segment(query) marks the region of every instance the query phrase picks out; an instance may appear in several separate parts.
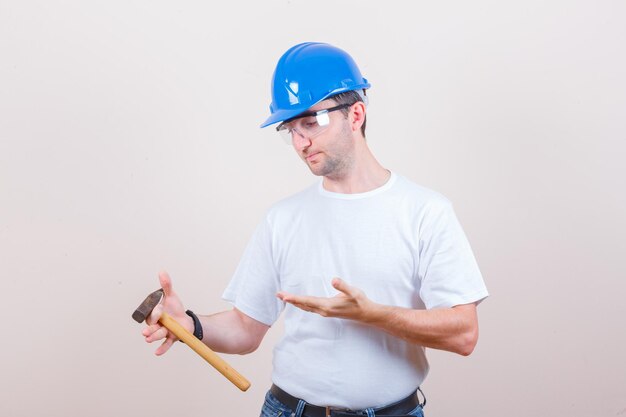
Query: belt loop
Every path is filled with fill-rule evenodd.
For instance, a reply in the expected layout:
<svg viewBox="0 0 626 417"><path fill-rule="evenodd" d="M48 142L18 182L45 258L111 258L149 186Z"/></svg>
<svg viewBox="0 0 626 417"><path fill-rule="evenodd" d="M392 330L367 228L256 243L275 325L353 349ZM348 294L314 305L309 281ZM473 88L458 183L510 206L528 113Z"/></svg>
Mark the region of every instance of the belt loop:
<svg viewBox="0 0 626 417"><path fill-rule="evenodd" d="M365 409L366 412L367 413L367 417L375 417L375 413L374 408L369 408Z"/></svg>
<svg viewBox="0 0 626 417"><path fill-rule="evenodd" d="M426 398L423 392L419 386L417 389L418 392L422 394L423 399L423 403L420 403L420 405L423 409L426 404ZM419 396L417 393L418 401L419 403Z"/></svg>
<svg viewBox="0 0 626 417"><path fill-rule="evenodd" d="M301 417L306 403L304 400L300 399L296 408L294 417Z"/></svg>

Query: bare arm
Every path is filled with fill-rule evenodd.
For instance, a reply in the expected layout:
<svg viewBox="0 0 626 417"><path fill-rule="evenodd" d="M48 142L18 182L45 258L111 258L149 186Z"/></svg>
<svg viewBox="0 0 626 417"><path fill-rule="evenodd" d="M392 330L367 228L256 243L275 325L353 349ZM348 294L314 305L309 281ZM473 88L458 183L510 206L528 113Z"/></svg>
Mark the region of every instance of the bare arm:
<svg viewBox="0 0 626 417"><path fill-rule="evenodd" d="M207 316L199 316L203 331L203 342L213 350L225 353L245 354L252 352L258 348L269 327L264 324L253 319L236 309L222 312ZM164 341L154 353L158 355L164 354L178 340L175 335L170 332L158 322L164 310L189 331L193 333L194 327L193 320L187 315L180 299L173 290L171 280L167 273L163 272L158 276L165 295L164 299L152 312L146 321L148 325L142 333L148 343L164 339Z"/></svg>
<svg viewBox="0 0 626 417"><path fill-rule="evenodd" d="M375 304L367 314L366 322L379 328L395 336L412 343L431 348L449 351L466 356L471 354L477 342L478 336L478 326L476 308L475 304L460 305L450 308L426 310L419 310Z"/></svg>
<svg viewBox="0 0 626 417"><path fill-rule="evenodd" d="M212 349L218 352L237 354L246 354L255 351L258 347L269 328L270 327L248 316L234 307L232 310L214 314L212 315L199 317L202 325L204 337L202 341Z"/></svg>
<svg viewBox="0 0 626 417"><path fill-rule="evenodd" d="M335 288L341 292L336 297L329 298L298 296L281 292L277 294L280 299L304 310L316 313L326 317L337 317L359 321L377 327L384 331L409 342L431 348L449 351L468 356L473 350L478 340L478 323L475 303L446 308L427 310L420 310L382 305L369 300L361 290L347 284L339 278L334 278L332 283Z"/></svg>

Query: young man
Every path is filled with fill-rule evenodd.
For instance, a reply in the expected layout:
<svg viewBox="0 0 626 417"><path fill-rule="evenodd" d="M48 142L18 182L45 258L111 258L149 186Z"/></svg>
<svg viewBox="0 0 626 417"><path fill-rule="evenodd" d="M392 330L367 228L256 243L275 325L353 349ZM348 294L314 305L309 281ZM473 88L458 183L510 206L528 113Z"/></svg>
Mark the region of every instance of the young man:
<svg viewBox="0 0 626 417"><path fill-rule="evenodd" d="M223 297L233 303L233 310L199 318L200 325L194 326L193 313L186 313L165 272L159 276L166 298L153 313L144 332L147 342L165 339L156 354L165 353L177 338L156 322L164 308L215 351L230 353L250 353L258 347L266 332L284 310L285 334L274 350L273 383L262 410L262 416L292 415L299 416L423 416L423 404L416 393L428 372L425 347L469 355L475 347L478 336L476 305L488 295L472 251L449 201L440 194L417 185L382 166L371 153L365 138L366 102L365 90L370 86L348 53L325 43L303 43L290 48L279 60L273 77L271 114L261 127L279 123L277 131L291 141L296 152L320 182L274 205L256 230Z"/></svg>

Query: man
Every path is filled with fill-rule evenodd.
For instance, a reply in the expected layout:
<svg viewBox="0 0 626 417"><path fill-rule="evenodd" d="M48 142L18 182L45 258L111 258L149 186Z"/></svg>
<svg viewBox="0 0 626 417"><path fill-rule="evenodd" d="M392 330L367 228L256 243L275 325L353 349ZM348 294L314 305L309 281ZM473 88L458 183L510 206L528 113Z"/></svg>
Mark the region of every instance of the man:
<svg viewBox="0 0 626 417"><path fill-rule="evenodd" d="M425 347L469 355L476 345L478 334L476 305L488 295L468 242L447 199L384 168L372 155L365 138L366 104L365 90L370 86L349 54L328 44L306 43L294 46L280 58L273 77L271 114L261 127L279 123L277 130L291 141L297 153L320 182L274 205L256 230L223 297L233 303L234 309L198 319L192 312L186 313L165 272L159 278L166 297L161 307L154 310L144 334L148 342L165 339L156 354L165 353L177 338L156 322L164 308L215 351L240 354L253 352L284 309L286 333L274 350L273 386L267 394L262 416L292 415L298 416L399 415L423 416L423 404L416 393L428 372Z"/></svg>

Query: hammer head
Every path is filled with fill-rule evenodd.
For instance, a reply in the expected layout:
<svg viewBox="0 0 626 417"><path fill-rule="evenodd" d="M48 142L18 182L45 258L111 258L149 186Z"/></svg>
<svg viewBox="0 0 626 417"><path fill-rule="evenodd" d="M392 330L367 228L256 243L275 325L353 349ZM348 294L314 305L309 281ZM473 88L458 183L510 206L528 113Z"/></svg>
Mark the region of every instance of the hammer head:
<svg viewBox="0 0 626 417"><path fill-rule="evenodd" d="M139 323L142 323L150 314L154 308L158 305L161 300L163 296L163 290L159 289L148 295L146 298L132 314L132 318Z"/></svg>

